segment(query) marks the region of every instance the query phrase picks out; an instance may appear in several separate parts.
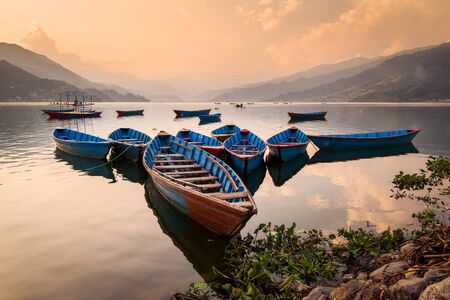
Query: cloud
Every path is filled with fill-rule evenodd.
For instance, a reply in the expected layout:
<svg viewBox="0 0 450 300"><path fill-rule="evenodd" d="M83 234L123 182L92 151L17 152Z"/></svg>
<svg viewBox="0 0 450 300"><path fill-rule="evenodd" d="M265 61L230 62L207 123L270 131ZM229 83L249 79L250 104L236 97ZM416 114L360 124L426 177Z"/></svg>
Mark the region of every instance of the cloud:
<svg viewBox="0 0 450 300"><path fill-rule="evenodd" d="M296 70L324 63L330 63L353 57L358 53L364 56L376 56L382 53L386 55L394 53L405 48L411 48L440 42L447 39L450 35L450 3L446 0L425 1L417 0L363 0L355 2L355 6L344 12L334 22L324 22L312 27L304 33L267 47L267 52L276 64L280 67Z"/></svg>
<svg viewBox="0 0 450 300"><path fill-rule="evenodd" d="M246 22L258 22L260 25L263 31L269 31L278 28L284 19L286 17L296 11L302 4L302 0L260 0L257 6L252 8L246 7L245 8L240 5L235 6L235 10L238 15L244 18Z"/></svg>

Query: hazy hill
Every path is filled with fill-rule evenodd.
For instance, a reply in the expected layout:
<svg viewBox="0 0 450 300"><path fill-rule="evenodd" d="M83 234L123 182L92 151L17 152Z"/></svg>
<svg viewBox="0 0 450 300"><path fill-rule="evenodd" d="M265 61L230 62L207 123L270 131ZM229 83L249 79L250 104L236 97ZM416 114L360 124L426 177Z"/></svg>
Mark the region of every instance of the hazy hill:
<svg viewBox="0 0 450 300"><path fill-rule="evenodd" d="M20 68L13 65L5 60L0 60L0 101L53 101L57 100L57 96L60 92L70 90L78 90L78 88L63 81L50 79L44 79L36 76ZM113 90L84 89L88 92L96 96L96 101L147 101L145 98L131 94L122 95Z"/></svg>
<svg viewBox="0 0 450 300"><path fill-rule="evenodd" d="M415 101L435 99L450 99L450 43L446 43L439 46L408 54L399 55L385 61L379 65L367 70L357 75L303 91L287 93L273 99L306 100L331 101Z"/></svg>

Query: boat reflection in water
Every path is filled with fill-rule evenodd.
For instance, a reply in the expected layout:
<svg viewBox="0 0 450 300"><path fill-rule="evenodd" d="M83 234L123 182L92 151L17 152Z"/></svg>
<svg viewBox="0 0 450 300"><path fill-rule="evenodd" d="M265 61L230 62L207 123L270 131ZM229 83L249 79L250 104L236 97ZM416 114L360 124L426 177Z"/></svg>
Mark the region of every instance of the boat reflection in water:
<svg viewBox="0 0 450 300"><path fill-rule="evenodd" d="M334 151L328 150L320 150L314 154L314 155L308 162L308 164L322 163L333 162L338 162L354 160L370 158L379 157L395 156L412 153L418 153L417 148L412 144L406 144L408 145L386 148L380 148L357 150Z"/></svg>
<svg viewBox="0 0 450 300"><path fill-rule="evenodd" d="M112 167L116 172L116 174L124 179L124 180L143 185L148 178L148 174L142 165L127 159L118 159L111 163ZM110 160L114 159L115 157L113 154L110 156Z"/></svg>
<svg viewBox="0 0 450 300"><path fill-rule="evenodd" d="M266 159L269 173L272 178L274 185L278 187L282 186L286 182L299 172L306 164L310 156L305 152L286 162L281 162L276 159L270 155Z"/></svg>
<svg viewBox="0 0 450 300"><path fill-rule="evenodd" d="M266 165L264 161L263 162L259 164L256 168L249 173L244 175L239 172L237 172L245 184L249 192L253 195L255 195L256 191L257 191L264 180L266 173Z"/></svg>
<svg viewBox="0 0 450 300"><path fill-rule="evenodd" d="M105 160L99 159L94 159L75 156L69 154L58 149L55 149L55 157L58 161L62 161L66 163L71 166L75 170L80 171L85 174L91 176L100 176L112 180L112 182L116 182L116 180L112 169L109 164L105 164Z"/></svg>
<svg viewBox="0 0 450 300"><path fill-rule="evenodd" d="M157 190L150 177L145 183L145 195L148 206L152 209L154 214L157 218L162 231L171 238L175 246L181 250L190 263L191 262L194 268L206 282L213 274L213 267L222 257L230 239L218 235L202 226L176 210L167 202Z"/></svg>
<svg viewBox="0 0 450 300"><path fill-rule="evenodd" d="M221 121L220 117L219 119L213 119L209 120L201 119L198 124L199 125L203 125L215 123L220 123Z"/></svg>

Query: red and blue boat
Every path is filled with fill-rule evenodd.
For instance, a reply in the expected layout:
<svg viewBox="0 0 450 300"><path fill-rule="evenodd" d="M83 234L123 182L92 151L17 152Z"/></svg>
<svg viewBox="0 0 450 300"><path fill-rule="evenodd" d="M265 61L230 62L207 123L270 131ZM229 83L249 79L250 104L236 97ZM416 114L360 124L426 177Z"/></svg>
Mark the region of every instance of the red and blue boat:
<svg viewBox="0 0 450 300"><path fill-rule="evenodd" d="M230 137L240 131L240 128L237 126L232 124L228 124L220 127L216 129L211 132L211 136L216 139L222 142L223 142Z"/></svg>
<svg viewBox="0 0 450 300"><path fill-rule="evenodd" d="M157 189L168 202L177 209L198 223L220 235L231 236L239 232L249 218L258 211L251 195L238 175L224 162L203 150L165 132L160 132L150 143L145 152L143 162L145 168L151 177Z"/></svg>
<svg viewBox="0 0 450 300"><path fill-rule="evenodd" d="M287 161L305 152L308 145L310 141L306 135L300 130L297 127L293 126L288 129L276 134L268 139L267 142L269 149L269 154L280 161Z"/></svg>
<svg viewBox="0 0 450 300"><path fill-rule="evenodd" d="M57 112L72 112L75 110L72 108L64 109L60 108L62 109L41 109L42 112L48 114L48 113Z"/></svg>
<svg viewBox="0 0 450 300"><path fill-rule="evenodd" d="M134 116L139 115L143 115L144 109L139 109L141 110L116 110L118 117Z"/></svg>
<svg viewBox="0 0 450 300"><path fill-rule="evenodd" d="M88 111L81 111L61 112L48 112L49 117L55 119L69 119L88 118L96 118L100 117L102 112L100 111L94 111L90 110Z"/></svg>
<svg viewBox="0 0 450 300"><path fill-rule="evenodd" d="M151 140L151 137L144 133L134 129L130 128L119 128L111 133L108 137L111 141L112 145L112 150L113 154L122 156L133 161L139 161L142 157L145 150Z"/></svg>
<svg viewBox="0 0 450 300"><path fill-rule="evenodd" d="M223 153L224 147L222 143L215 139L205 135L183 128L177 133L176 137L188 142L188 144L196 146L218 157Z"/></svg>
<svg viewBox="0 0 450 300"><path fill-rule="evenodd" d="M380 148L391 147L410 144L414 138L420 131L420 129L411 128L410 129L364 133L344 134L312 135L307 135L310 140L320 149L340 150L355 149L361 149Z"/></svg>
<svg viewBox="0 0 450 300"><path fill-rule="evenodd" d="M108 140L95 136L82 132L70 129L64 128L56 128L53 133L53 137L57 148L67 153L77 156L89 158L101 159L105 159L110 149L111 144Z"/></svg>
<svg viewBox="0 0 450 300"><path fill-rule="evenodd" d="M240 131L229 138L224 143L225 149L227 153L227 157L232 167L240 173L245 174L249 173L262 163L264 154L267 147L266 143L256 135L246 129L241 129Z"/></svg>
<svg viewBox="0 0 450 300"><path fill-rule="evenodd" d="M210 113L211 109L203 109L201 110L174 110L175 113L177 118L196 117L202 115L207 115Z"/></svg>
<svg viewBox="0 0 450 300"><path fill-rule="evenodd" d="M292 112L288 112L289 117L290 115L291 120L299 121L308 120L316 120L325 119L325 117L327 113L326 111L321 111L317 112L299 113Z"/></svg>

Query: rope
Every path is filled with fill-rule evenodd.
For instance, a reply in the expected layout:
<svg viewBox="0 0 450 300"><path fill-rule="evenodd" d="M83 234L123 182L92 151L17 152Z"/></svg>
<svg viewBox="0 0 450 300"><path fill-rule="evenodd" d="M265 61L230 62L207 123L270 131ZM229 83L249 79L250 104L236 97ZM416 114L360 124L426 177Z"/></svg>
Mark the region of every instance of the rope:
<svg viewBox="0 0 450 300"><path fill-rule="evenodd" d="M119 154L112 159L108 161L105 163L101 164L97 166L92 167L85 170L85 171L89 171L100 167L105 166L113 162L119 158L123 154L131 147L134 145L129 145L128 147Z"/></svg>

